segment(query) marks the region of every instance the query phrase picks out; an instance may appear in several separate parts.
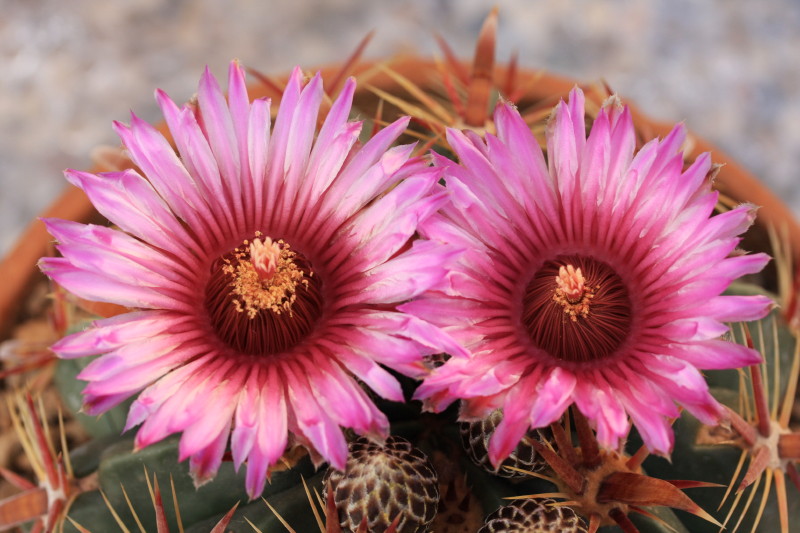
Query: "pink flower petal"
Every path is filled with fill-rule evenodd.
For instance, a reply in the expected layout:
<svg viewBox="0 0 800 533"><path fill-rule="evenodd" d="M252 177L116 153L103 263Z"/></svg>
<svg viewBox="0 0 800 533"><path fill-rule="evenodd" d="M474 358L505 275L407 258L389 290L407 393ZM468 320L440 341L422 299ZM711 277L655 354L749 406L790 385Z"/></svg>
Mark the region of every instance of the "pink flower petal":
<svg viewBox="0 0 800 533"><path fill-rule="evenodd" d="M241 167L233 122L222 91L207 67L199 83L198 96L199 118L204 133L219 169L224 186L228 189L237 226L241 231L244 227L240 173Z"/></svg>
<svg viewBox="0 0 800 533"><path fill-rule="evenodd" d="M541 378L535 390L535 398L531 412L530 423L532 427L543 427L559 419L567 408L572 402L572 395L577 382L575 375L556 366Z"/></svg>
<svg viewBox="0 0 800 533"><path fill-rule="evenodd" d="M112 303L132 308L166 309L184 311L188 310L187 304L170 296L162 294L153 288L131 285L126 281L121 281L92 272L87 272L72 265L68 260L61 258L42 258L39 263L40 269L48 276L71 292L87 300Z"/></svg>
<svg viewBox="0 0 800 533"><path fill-rule="evenodd" d="M744 367L761 363L763 357L756 351L744 346L720 340L707 340L702 342L684 343L670 346L671 354L691 364L699 370L708 370Z"/></svg>
<svg viewBox="0 0 800 533"><path fill-rule="evenodd" d="M141 176L130 170L122 172L105 174L101 177L83 172L68 170L64 174L72 184L84 190L100 213L129 233L164 250L171 250L177 240L190 250L197 248L197 243L186 232L174 217L165 203L158 197L153 189Z"/></svg>
<svg viewBox="0 0 800 533"><path fill-rule="evenodd" d="M401 254L390 261L370 270L364 278L344 287L351 295L341 299L348 305L369 303L378 304L408 300L435 286L444 278L445 272L444 267L459 254L458 250L442 250L442 246L430 241L415 241L410 250Z"/></svg>
<svg viewBox="0 0 800 533"><path fill-rule="evenodd" d="M236 408L231 436L231 449L234 466L238 470L250 454L255 442L259 424L258 410L260 403L260 388L261 388L259 367L255 367L251 373L244 385Z"/></svg>
<svg viewBox="0 0 800 533"><path fill-rule="evenodd" d="M199 451L192 456L190 462L190 472L197 488L208 482L215 476L222 462L226 448L227 441L230 430L230 420L227 425L221 428L217 434L205 448Z"/></svg>
<svg viewBox="0 0 800 533"><path fill-rule="evenodd" d="M214 405L215 409L206 410L201 421L188 426L183 432L179 445L179 460L183 461L187 458L198 454L213 444L224 433L225 438L230 432L230 428L233 415L239 400L239 393L242 387L242 375L239 373L220 383L207 398L208 405Z"/></svg>
<svg viewBox="0 0 800 533"><path fill-rule="evenodd" d="M577 380L575 390L573 394L575 402L578 408L585 417L594 423L598 442L603 446L610 449L617 449L620 442L626 438L630 427L627 414L622 404L617 397L613 387L597 372L596 374L580 376Z"/></svg>
<svg viewBox="0 0 800 533"><path fill-rule="evenodd" d="M360 247L358 257L364 256L360 263L365 270L386 262L404 246L415 232L420 223L447 202L447 194L441 189L438 194L431 194L439 177L438 172L429 172L417 174L414 178L407 179L382 198L363 211L353 224L353 237L364 244ZM350 268L354 266L349 262L339 268ZM375 234L384 236L379 240L374 239Z"/></svg>
<svg viewBox="0 0 800 533"><path fill-rule="evenodd" d="M168 329L177 327L187 321L187 317L163 311L141 311L119 315L108 319L95 321L92 327L65 337L54 344L51 349L63 358L72 358L109 352L127 344L137 342L143 339L157 335Z"/></svg>
<svg viewBox="0 0 800 533"><path fill-rule="evenodd" d="M278 370L270 367L267 371L265 386L261 393L258 413L262 422L258 425L257 440L257 448L269 465L275 464L283 454L288 441L288 422L287 389ZM252 468L248 465L248 471Z"/></svg>
<svg viewBox="0 0 800 533"><path fill-rule="evenodd" d="M345 466L348 451L346 441L339 426L335 423L318 403L307 380L301 373L301 369L286 365L287 388L290 411L294 414L299 434L306 438L312 444L314 449L336 468L342 470Z"/></svg>
<svg viewBox="0 0 800 533"><path fill-rule="evenodd" d="M699 341L717 338L721 336L728 331L728 327L714 319L703 317L694 317L696 318L675 320L658 328L658 332L669 339L680 341Z"/></svg>
<svg viewBox="0 0 800 533"><path fill-rule="evenodd" d="M337 355L339 360L345 365L350 372L369 387L373 391L382 397L397 402L405 401L402 389L399 382L387 371L367 355L358 353L349 349L342 350L340 349ZM335 347L329 347L331 350Z"/></svg>
<svg viewBox="0 0 800 533"><path fill-rule="evenodd" d="M511 391L505 401L502 420L495 430L489 442L488 452L490 461L495 468L499 468L500 465L517 446L530 427L530 397L525 397L524 390L535 387L536 383L524 378L519 386Z"/></svg>
<svg viewBox="0 0 800 533"><path fill-rule="evenodd" d="M114 123L115 130L130 153L133 160L170 207L172 211L192 225L202 224L211 214L209 207L193 186L193 181L167 140L154 128L132 113L130 128L118 122ZM209 246L210 242L206 236L206 232L199 232L198 237L206 241L202 244Z"/></svg>

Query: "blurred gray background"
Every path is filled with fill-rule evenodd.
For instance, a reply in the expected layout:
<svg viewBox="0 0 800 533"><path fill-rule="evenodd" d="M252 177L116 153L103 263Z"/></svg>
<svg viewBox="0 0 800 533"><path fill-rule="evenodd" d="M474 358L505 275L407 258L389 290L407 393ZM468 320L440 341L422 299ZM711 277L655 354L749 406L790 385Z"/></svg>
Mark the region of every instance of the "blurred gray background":
<svg viewBox="0 0 800 533"><path fill-rule="evenodd" d="M118 143L110 125L113 119L127 121L128 109L151 121L160 119L152 95L155 87L163 88L178 102L191 97L204 64L224 78L229 60L235 58L266 73L282 73L296 64L309 68L345 57L370 29L378 30L366 54L374 59L401 51L438 52L432 34L439 31L462 57L470 57L481 22L494 4L500 8L498 58L505 61L517 49L522 65L546 69L590 82L604 77L611 87L655 118L680 121L729 152L771 186L800 213L800 187L796 187L800 152L800 3L795 0L549 0L424 0L402 1L318 0L265 1L165 0L0 0L0 255L7 251L27 222L54 199L65 183L60 172L66 167L87 168L92 146Z"/></svg>

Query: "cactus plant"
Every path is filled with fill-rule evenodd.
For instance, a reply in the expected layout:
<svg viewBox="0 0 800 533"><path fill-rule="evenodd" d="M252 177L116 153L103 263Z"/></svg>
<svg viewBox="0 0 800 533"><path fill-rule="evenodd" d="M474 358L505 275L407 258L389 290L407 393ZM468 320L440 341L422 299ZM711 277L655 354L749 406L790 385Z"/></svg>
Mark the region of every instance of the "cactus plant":
<svg viewBox="0 0 800 533"><path fill-rule="evenodd" d="M209 74L204 75L199 100L181 109L160 95L180 158L164 139L135 117L131 126L116 125L130 153L111 157L121 189L109 192L93 173L70 173L123 230L48 221L66 257L44 260L45 269L78 297L56 285L55 323L60 333L82 332L55 346L67 358L50 367L65 404L85 427L84 444L55 452L42 409L29 399L17 401L10 411L40 480L38 486L9 471L3 474L25 489L20 497L0 503L0 523L6 527L33 520L33 530L98 531L142 528L148 531L433 531L437 532L595 530L609 524L628 532L712 531L721 525L789 533L798 510L798 441L792 413L797 387L797 286L785 252L777 264L778 284L761 273L750 277L762 288L734 287L728 295L741 312L725 314L717 307L714 317L756 318L769 299L762 287L780 288L783 309L752 325L734 324L727 340L741 362L758 351L766 362L751 369L707 372L715 400L703 396L692 369L680 368L699 388L679 391L686 407L710 421L721 401L729 426L707 427L683 412L669 429L674 404L648 392L661 413L656 422L642 415L633 396L619 410L603 395L633 384L617 381L613 390L583 388L576 409L562 419L569 380L531 381L529 390L508 389L524 372L503 355L502 324L487 320L494 364L482 367L466 347L475 341L475 331L450 327L448 320L465 316L478 300L441 303L468 285L476 270L457 266L462 250L435 248L452 236L438 211L457 190L461 204L490 193L468 194L450 160L501 161L512 108L490 113L498 102L515 101L521 123L555 160L563 146L547 130L561 124L585 94L586 125L613 124L625 113L603 85L576 91L548 122L559 94L538 95L535 76L525 77L514 62L499 69L494 62L496 10L481 30L472 66L463 65L443 43L443 58L419 77L396 61L369 68L358 61L366 41L330 78L325 93L318 77L307 83L298 69L285 84L257 72L249 94L283 100L274 131L269 130L266 102L247 99L241 67L234 63L227 102ZM555 287L539 307L555 303L567 328L596 313L609 320L630 310L619 296L605 316L597 310L609 291L589 279L595 263L549 265L535 282ZM532 342L560 355L569 371L590 351L552 338L536 307L522 319ZM751 215L723 200L716 209L733 213L716 219L724 245L708 244L732 265L747 262L732 250ZM145 392L130 403L123 400L161 377L149 365L166 373L195 366L215 350L235 355L168 389ZM268 169L282 179L260 192L235 190L220 181L240 172L252 174L278 152L296 155ZM202 342L221 341L206 352L169 351L194 334L186 319L171 315L173 304L195 318L195 303L209 321ZM116 268L137 273L128 286L106 279L122 297L107 297L80 277L84 271L107 274L97 259L114 260ZM298 167L311 161L316 170L345 166L342 196L324 196L339 181L322 179L305 192ZM131 224L104 195L124 191L132 203L144 200L151 215ZM290 217L279 232L267 235L246 220L260 215L256 201ZM206 283L181 283L179 276L206 276L206 270L187 267L180 259L204 256L206 245L218 251ZM721 329L704 316L689 324L672 324L671 336L690 339ZM542 395L540 427L531 429L516 407L534 393ZM210 199L229 202L214 225L191 210ZM159 218L161 198L142 191L152 183L175 204L170 220ZM635 117L629 151L655 135ZM700 184L714 177L692 154L685 159ZM588 329L587 347L600 335L602 355L614 355L603 345L627 342ZM364 272L341 274L340 269L373 254ZM163 178L176 169L194 180L189 188ZM147 271L137 254L175 266ZM669 431L677 435L670 464L650 452L668 453ZM92 305L89 297L105 297L129 308ZM35 502L25 515L8 513L21 500ZM352 94L364 127L348 119ZM498 221L478 236L490 248ZM153 326L138 307L158 307ZM165 225L156 232L138 231L154 219ZM388 186L359 197L371 180ZM763 249L779 252L792 247L771 241ZM281 355L302 344L301 360ZM306 233L290 231L309 220L316 225ZM589 407L588 396L606 406L608 413ZM81 409L107 412L98 419L78 413ZM207 239L194 248L188 241L205 231ZM467 225L474 214L447 214ZM138 438L124 432L144 420ZM423 413L414 395L439 414ZM629 436L627 412L639 418ZM79 376L90 381L85 403ZM353 71L366 91L345 79ZM350 202L356 207L345 215L335 210ZM202 284L200 300L184 299ZM514 137L515 155L528 150ZM503 177L513 180L516 170L503 167ZM366 293L372 297L364 308L355 306ZM151 289L167 279L164 295ZM333 469L326 475L318 468L327 460ZM389 146L419 139L416 147ZM113 241L100 257L90 254ZM723 168L717 182L729 185ZM377 464L368 476L354 475ZM333 145L348 149L323 154ZM427 166L429 149L437 166ZM446 405L463 396L461 407Z"/></svg>

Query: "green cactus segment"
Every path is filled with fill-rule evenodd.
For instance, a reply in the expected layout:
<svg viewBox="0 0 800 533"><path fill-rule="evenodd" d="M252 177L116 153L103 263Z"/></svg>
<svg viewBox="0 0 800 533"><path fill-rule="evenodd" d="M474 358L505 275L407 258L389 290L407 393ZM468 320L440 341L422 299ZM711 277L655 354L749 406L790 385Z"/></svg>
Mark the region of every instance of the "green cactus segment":
<svg viewBox="0 0 800 533"><path fill-rule="evenodd" d="M71 520L82 527L87 529L93 533L110 532L120 531L120 528L115 521L110 511L106 505L99 491L91 491L79 495L70 507L68 515ZM63 521L63 529L64 533L79 533L79 530L74 526L70 520ZM151 504L148 512L152 513L152 506ZM132 531L138 531L138 528L131 530Z"/></svg>
<svg viewBox="0 0 800 533"><path fill-rule="evenodd" d="M645 509L656 518L649 517L636 513L632 513L628 516L641 533L693 533L695 530L689 530L681 521L673 510L663 507L653 507Z"/></svg>
<svg viewBox="0 0 800 533"><path fill-rule="evenodd" d="M706 428L690 415L684 413L674 426L676 439L671 465L662 459L650 458L644 465L649 473L665 479L693 479L722 484L722 488L699 489L688 492L691 497L722 523L729 514L736 490L749 463L747 458L722 509L717 510L739 464L743 450L730 442L738 437L722 428ZM772 410L775 399L782 402L790 377L790 370L797 340L785 323L779 309L775 309L764 319L746 324L753 346L765 357L760 369L768 404L768 410ZM715 399L740 413L744 389L752 409L751 375L749 369L705 372ZM764 495L766 477L762 475L757 484L745 489L727 524L727 530L733 530L741 519L738 531L751 531ZM772 486L758 526L754 531L765 533L780 531L779 512L774 486ZM786 484L789 518L800 516L800 494L791 482ZM716 532L720 529L693 516L682 515L682 519L691 532ZM763 294L775 297L758 287L737 282L727 293L740 295ZM728 338L743 345L747 343L744 326L740 324L733 324ZM746 502L752 498L752 503L747 507Z"/></svg>
<svg viewBox="0 0 800 533"><path fill-rule="evenodd" d="M104 451L113 445L122 441L129 442L129 438L117 435L108 435L103 437L95 438L75 448L70 451L70 461L72 465L75 477L80 478L87 476L97 471Z"/></svg>
<svg viewBox="0 0 800 533"><path fill-rule="evenodd" d="M211 517L222 516L237 502L246 503L248 499L245 489L244 468L237 474L230 462L223 463L216 477L206 484L196 489L190 475L188 461L178 462L178 437L173 437L133 453L133 442L129 438L113 444L104 451L99 463L98 473L100 488L106 495L110 503L130 530L138 530L122 490L123 485L132 505L147 531L155 531L155 515L145 475L157 476L162 494L162 499L171 531L178 531L172 500L170 477L174 482L182 522L185 528ZM98 492L83 495L73 504L70 515L74 520L94 533L115 531L119 529ZM302 489L301 478L310 476L314 470L309 460L303 460L292 470L273 473L271 483L267 484L263 496L268 497L297 485Z"/></svg>
<svg viewBox="0 0 800 533"><path fill-rule="evenodd" d="M244 472L235 475L231 464L223 464L215 481L196 490L188 471L188 460L178 464L178 438L173 437L134 453L132 441L124 441L111 446L103 456L99 469L100 486L120 516L131 528L136 526L128 509L122 489L123 485L147 531L155 529L155 516L145 476L155 474L158 478L163 494L169 495L170 475L174 481L182 518L187 524L220 512L225 512L238 501L247 501L244 489ZM172 512L168 512L171 530L178 528ZM165 498L165 508L169 509L169 498Z"/></svg>
<svg viewBox="0 0 800 533"><path fill-rule="evenodd" d="M509 503L511 499L523 495L537 494L556 491L555 486L546 481L535 478L526 479L522 481L513 481L494 475L475 465L465 457L460 464L467 476L468 485L472 488L472 493L477 499L486 515Z"/></svg>
<svg viewBox="0 0 800 533"><path fill-rule="evenodd" d="M316 521L305 487L301 483L283 491L265 496L265 500L273 507L275 513L263 502L259 500L238 508L226 529L226 533L253 533L254 529L248 522L252 523L260 531L267 533L278 533L288 531L276 514L288 523L296 533L313 533L319 531L319 527ZM317 494L322 494L322 480L325 473L321 472L305 480L311 493L320 516L324 516L323 511L317 503ZM213 517L197 523L190 527L186 528L185 533L208 533L225 513L221 513Z"/></svg>
<svg viewBox="0 0 800 533"><path fill-rule="evenodd" d="M720 488L693 489L686 492L695 502L721 522L725 519L734 495L730 495L721 510L717 510L734 473L742 452L740 448L734 446L703 444L707 430L700 422L688 413L684 413L674 424L676 438L671 465L667 460L652 456L643 464L648 474L665 479L690 479L721 484ZM774 533L780 530L777 504L773 487L757 531L761 533ZM695 516L682 513L680 518L691 533L718 533L720 528ZM750 532L763 492L763 479L754 500L738 531ZM792 483L787 483L789 516L800 516L800 495ZM727 404L736 403L737 393L724 389L713 389L712 393L722 402ZM744 502L740 502L726 529L731 531L739 519ZM748 488L741 499L746 500L752 488Z"/></svg>

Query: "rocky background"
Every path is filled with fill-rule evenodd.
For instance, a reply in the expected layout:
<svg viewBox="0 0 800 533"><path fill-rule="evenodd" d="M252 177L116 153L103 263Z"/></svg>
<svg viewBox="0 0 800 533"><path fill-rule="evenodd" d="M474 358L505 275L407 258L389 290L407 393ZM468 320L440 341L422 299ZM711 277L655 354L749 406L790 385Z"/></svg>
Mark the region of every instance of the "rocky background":
<svg viewBox="0 0 800 533"><path fill-rule="evenodd" d="M344 58L370 29L378 30L366 56L382 57L406 50L430 55L438 51L432 34L439 31L462 57L470 57L481 22L494 4L500 8L498 58L505 61L515 49L523 66L542 68L588 81L604 78L611 87L655 118L681 122L733 155L780 194L800 214L800 25L800 2L793 0L563 0L556 2L541 0L422 0L402 1L322 0L105 0L0 0L0 255L7 251L27 222L54 199L64 185L61 169L87 167L92 146L118 143L109 123L114 119L126 121L130 109L148 120L159 120L152 89L162 87L178 102L191 97L204 65L223 78L232 57L269 74L283 72L298 64L306 68Z"/></svg>

